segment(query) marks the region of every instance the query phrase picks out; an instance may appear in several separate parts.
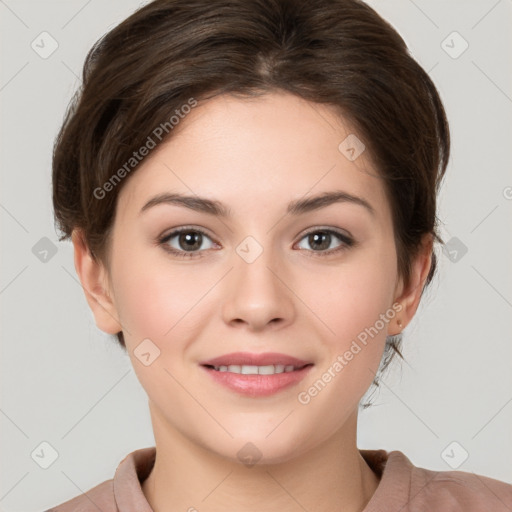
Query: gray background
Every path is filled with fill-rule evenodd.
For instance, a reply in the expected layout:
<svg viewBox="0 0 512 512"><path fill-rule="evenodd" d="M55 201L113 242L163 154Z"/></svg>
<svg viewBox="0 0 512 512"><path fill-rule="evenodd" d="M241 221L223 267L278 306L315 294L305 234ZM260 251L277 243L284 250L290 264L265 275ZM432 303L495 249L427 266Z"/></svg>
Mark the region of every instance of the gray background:
<svg viewBox="0 0 512 512"><path fill-rule="evenodd" d="M71 242L58 242L53 223L51 199L51 148L67 104L78 85L83 61L92 43L136 9L141 2L122 0L0 1L2 56L0 87L2 122L0 219L2 232L0 293L2 322L1 475L0 506L2 511L38 511L71 498L112 477L119 461L131 451L154 444L145 393L136 379L129 360L110 338L97 329L74 270ZM512 322L512 257L512 196L511 153L512 135L511 0L453 1L375 1L368 2L401 33L414 56L433 78L448 110L454 149L440 198L441 233L448 246L438 250L440 261L439 273L413 322L405 330L404 364L393 366L375 399L375 406L360 414L359 448L401 449L417 466L441 470L458 469L512 482ZM46 30L59 46L47 59L39 53L51 50L51 38L39 35ZM51 466L51 450L43 442L49 443L59 454Z"/></svg>

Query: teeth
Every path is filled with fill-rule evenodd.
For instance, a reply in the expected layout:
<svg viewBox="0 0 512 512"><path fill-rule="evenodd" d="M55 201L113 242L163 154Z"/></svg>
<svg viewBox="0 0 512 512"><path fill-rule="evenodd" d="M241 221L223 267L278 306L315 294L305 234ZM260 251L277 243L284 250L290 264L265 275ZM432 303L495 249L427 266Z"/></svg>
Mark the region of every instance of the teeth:
<svg viewBox="0 0 512 512"><path fill-rule="evenodd" d="M254 365L243 365L215 366L214 369L221 372L229 372L247 375L253 375L257 374L262 375L271 375L286 372L290 372L296 369L293 365L277 365L256 366Z"/></svg>
<svg viewBox="0 0 512 512"><path fill-rule="evenodd" d="M241 368L240 373L249 375L250 374L258 374L258 366L248 366L244 365L239 368ZM229 366L228 369L229 371Z"/></svg>

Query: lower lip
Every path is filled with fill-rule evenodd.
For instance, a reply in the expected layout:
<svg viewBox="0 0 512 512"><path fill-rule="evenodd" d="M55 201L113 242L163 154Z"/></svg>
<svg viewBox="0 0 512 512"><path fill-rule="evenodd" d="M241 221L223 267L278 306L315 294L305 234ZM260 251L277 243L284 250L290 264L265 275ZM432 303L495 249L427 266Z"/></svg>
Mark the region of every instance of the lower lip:
<svg viewBox="0 0 512 512"><path fill-rule="evenodd" d="M229 372L221 372L209 367L201 366L215 381L236 392L247 396L258 397L269 396L295 385L303 379L312 367L314 365L310 365L297 370L270 375L248 375Z"/></svg>

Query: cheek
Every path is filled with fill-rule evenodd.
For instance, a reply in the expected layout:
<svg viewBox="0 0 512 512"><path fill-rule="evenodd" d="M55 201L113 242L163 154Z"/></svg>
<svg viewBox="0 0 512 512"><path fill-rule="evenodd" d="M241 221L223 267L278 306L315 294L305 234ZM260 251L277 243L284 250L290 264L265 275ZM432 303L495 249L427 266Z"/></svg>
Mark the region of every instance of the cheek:
<svg viewBox="0 0 512 512"><path fill-rule="evenodd" d="M175 269L167 268L165 272L159 272L156 267L149 268L142 265L138 268L126 269L125 278L121 277L116 290L119 294L118 311L123 325L129 330L132 343L136 343L139 338L151 338L158 345L162 339L172 335L173 331L180 328L178 322L187 312L193 302L197 300L193 276L189 275L187 281L183 283L183 273L181 274Z"/></svg>
<svg viewBox="0 0 512 512"><path fill-rule="evenodd" d="M211 298L209 294L225 271L205 266L192 267L185 262L172 262L158 249L137 251L133 249L123 253L123 257L117 260L114 284L117 310L121 322L128 332L125 336L126 343L132 351L145 338L152 340L161 351L178 353L185 348L181 345L194 335L207 315Z"/></svg>
<svg viewBox="0 0 512 512"><path fill-rule="evenodd" d="M378 369L384 349L389 324L395 316L395 312L391 306L396 275L394 246L383 244L371 251L361 251L335 269L315 277L315 287L311 283L303 287L304 292L308 297L307 301L315 305L312 309L321 320L319 329L327 351L327 356L320 371L327 373L322 381L326 383L328 388L316 402L317 406L325 406L329 403L342 414L359 400L369 387Z"/></svg>
<svg viewBox="0 0 512 512"><path fill-rule="evenodd" d="M395 260L393 252L377 251L373 252L369 251L365 253L361 252L345 264L341 265L336 270L330 269L321 275L316 276L315 281L305 286L309 301L315 305L313 309L330 330L332 339L336 339L341 345L356 337L361 332L374 325L381 315L390 308L393 295L395 278ZM384 328L384 337L386 333Z"/></svg>
<svg viewBox="0 0 512 512"><path fill-rule="evenodd" d="M180 266L161 268L157 265L142 264L140 260L132 260L140 262L136 265L123 264L118 267L116 293L119 299L116 303L120 320L125 329L124 337L129 356L139 380L150 397L158 398L160 388L167 390L171 389L179 397L179 386L174 386L173 381L164 370L170 370L174 375L176 368L180 369L185 366L184 361L188 339L199 334L193 330L200 327L199 315L203 314L200 299L208 289L194 273L184 272ZM148 364L144 364L141 354L150 353Z"/></svg>

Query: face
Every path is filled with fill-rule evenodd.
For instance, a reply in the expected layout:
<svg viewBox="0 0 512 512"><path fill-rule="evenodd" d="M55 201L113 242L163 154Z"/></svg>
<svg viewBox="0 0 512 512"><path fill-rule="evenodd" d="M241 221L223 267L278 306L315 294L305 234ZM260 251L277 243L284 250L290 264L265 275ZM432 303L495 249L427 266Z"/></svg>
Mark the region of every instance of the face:
<svg viewBox="0 0 512 512"><path fill-rule="evenodd" d="M357 411L358 403L371 384L381 359L386 337L397 317L396 300L401 291L390 210L382 181L364 151L358 157L355 143L339 146L353 130L327 107L310 103L291 95L273 93L250 101L223 95L194 108L181 122L173 138L150 154L124 186L118 199L110 256L109 283L113 315L122 326L128 352L136 373L149 398L153 421L161 431L178 432L198 445L232 459L248 441L254 444L267 462L284 461L313 448L342 430ZM255 383L257 375L233 377L234 373L207 369L201 363L236 352L284 354L310 364L304 370L263 377L265 389ZM144 207L152 199L163 194L179 194L195 198L196 202L162 202ZM320 203L311 199L337 191L358 199ZM199 208L198 198L207 199L225 210L226 215L214 215L212 205ZM288 210L290 203L310 204L306 207ZM121 330L118 323L110 331Z"/></svg>

